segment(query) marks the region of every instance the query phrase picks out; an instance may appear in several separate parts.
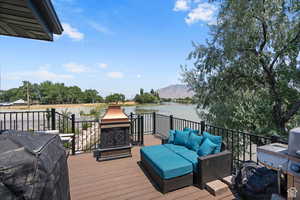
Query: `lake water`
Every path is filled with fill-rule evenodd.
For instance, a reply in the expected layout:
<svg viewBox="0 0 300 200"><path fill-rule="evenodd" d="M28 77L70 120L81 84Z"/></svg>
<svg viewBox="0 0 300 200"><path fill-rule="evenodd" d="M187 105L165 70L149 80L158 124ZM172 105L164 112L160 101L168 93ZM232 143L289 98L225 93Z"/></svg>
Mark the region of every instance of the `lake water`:
<svg viewBox="0 0 300 200"><path fill-rule="evenodd" d="M196 105L188 104L168 103L164 103L160 105L140 106L138 106L124 107L126 113L129 114L130 112L137 113L155 112L160 114L169 115L173 115L174 117L181 118L193 121L200 121L200 118L196 110Z"/></svg>
<svg viewBox="0 0 300 200"><path fill-rule="evenodd" d="M197 115L196 105L190 104L167 103L166 103L161 103L163 104L156 105L128 106L124 106L122 107L128 116L131 112L139 114L140 113L150 113L155 112L160 114L169 115L173 115L174 117L181 118L193 121L200 121L200 118L198 114ZM77 116L79 116L79 113L81 110L88 114L92 108L93 107L85 107L83 108L74 108L70 110L69 111L73 113ZM101 112L102 116L106 110L104 108Z"/></svg>
<svg viewBox="0 0 300 200"><path fill-rule="evenodd" d="M166 103L164 103L157 105L127 106L123 106L122 108L124 109L125 113L129 115L131 112L136 113L142 113L155 112L160 114L169 115L173 115L174 117L181 118L193 121L200 121L200 118L197 113L196 109L196 105L190 104L167 103ZM75 114L77 120L84 119L92 119L95 117L86 117L80 116L80 112L83 111L83 112L89 114L91 109L94 109L94 107L89 107L83 106L83 107L61 108L56 108L56 111L61 113L66 111L70 113ZM106 109L102 109L101 111L101 115L103 115ZM9 111L11 112L15 110L0 110L3 111ZM44 110L46 109L40 109L42 110L40 111ZM15 111L19 111L21 110L17 110Z"/></svg>
<svg viewBox="0 0 300 200"><path fill-rule="evenodd" d="M167 103L161 103L163 104L155 105L149 105L127 106L123 106L122 108L124 109L125 113L129 115L131 112L139 114L140 113L144 113L155 112L160 114L169 115L173 115L174 117L181 118L193 121L201 121L199 116L197 113L196 109L196 105L190 104ZM91 117L80 117L80 111L82 111L85 113L89 113L92 108L93 110L93 107L81 107L79 108L68 108L67 111L71 113L74 113L77 119L81 118L82 119L87 119ZM63 109L58 109L60 108L56 109L58 112L62 112L66 110L65 108ZM103 115L106 109L102 109L104 110L101 110L101 115Z"/></svg>

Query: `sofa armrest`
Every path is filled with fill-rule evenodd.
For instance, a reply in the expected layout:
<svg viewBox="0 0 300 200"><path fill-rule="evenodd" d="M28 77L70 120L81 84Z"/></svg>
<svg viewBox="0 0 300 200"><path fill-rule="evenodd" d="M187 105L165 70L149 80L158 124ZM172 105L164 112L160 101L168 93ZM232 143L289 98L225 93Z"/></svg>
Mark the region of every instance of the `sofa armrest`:
<svg viewBox="0 0 300 200"><path fill-rule="evenodd" d="M198 157L198 182L200 187L203 189L206 183L214 180L223 178L228 176L231 175L232 171L232 154L230 151L226 150L219 153L206 156Z"/></svg>

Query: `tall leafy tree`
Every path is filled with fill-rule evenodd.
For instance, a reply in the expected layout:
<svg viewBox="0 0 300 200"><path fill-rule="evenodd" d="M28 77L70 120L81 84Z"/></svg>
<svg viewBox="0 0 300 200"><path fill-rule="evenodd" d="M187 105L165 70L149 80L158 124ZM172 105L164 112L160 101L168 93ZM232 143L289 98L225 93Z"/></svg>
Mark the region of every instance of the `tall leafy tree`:
<svg viewBox="0 0 300 200"><path fill-rule="evenodd" d="M151 89L149 93L148 92L144 92L144 89L141 88L140 90L140 94L136 94L135 98L134 99L136 102L141 104L146 103L159 103L160 99L159 98L158 93L155 92L154 89Z"/></svg>
<svg viewBox="0 0 300 200"><path fill-rule="evenodd" d="M97 91L92 89L83 91L77 86L69 86L71 87L66 86L62 83L53 83L50 81L46 81L39 84L33 84L27 81L23 81L23 84L18 88L13 88L2 92L0 96L0 101L5 102L10 102L14 101L18 99L22 99L27 100L27 87L30 98L30 102L35 103L48 104L71 103L86 103L103 102L103 98L99 95Z"/></svg>
<svg viewBox="0 0 300 200"><path fill-rule="evenodd" d="M299 113L300 103L300 0L294 0L225 0L217 2L220 6L217 18L217 25L211 27L211 40L204 45L194 43L194 49L188 57L195 62L193 69L183 68L183 79L196 93L198 103L210 111L202 113L204 117L214 123L232 128L246 129L252 131L258 131L263 129L272 130L278 133L285 133L287 129L294 125Z"/></svg>
<svg viewBox="0 0 300 200"><path fill-rule="evenodd" d="M125 100L125 95L124 95L120 93L113 93L115 94L108 95L105 99L106 102L109 103L113 103L124 102Z"/></svg>
<svg viewBox="0 0 300 200"><path fill-rule="evenodd" d="M99 95L97 90L92 89L88 89L84 91L83 96L84 102L88 103L91 102L93 103L98 102L103 102L103 98L100 96Z"/></svg>
<svg viewBox="0 0 300 200"><path fill-rule="evenodd" d="M142 87L140 90L140 95L143 95L144 93L144 89Z"/></svg>

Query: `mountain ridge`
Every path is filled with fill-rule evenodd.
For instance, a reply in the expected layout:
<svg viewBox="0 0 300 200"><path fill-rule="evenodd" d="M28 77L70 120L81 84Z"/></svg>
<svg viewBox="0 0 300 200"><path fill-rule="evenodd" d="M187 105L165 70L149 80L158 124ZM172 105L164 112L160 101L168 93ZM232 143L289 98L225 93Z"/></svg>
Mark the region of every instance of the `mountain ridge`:
<svg viewBox="0 0 300 200"><path fill-rule="evenodd" d="M174 84L158 89L158 91L160 98L181 98L192 97L194 96L194 92L190 91L189 90L187 86L182 84Z"/></svg>

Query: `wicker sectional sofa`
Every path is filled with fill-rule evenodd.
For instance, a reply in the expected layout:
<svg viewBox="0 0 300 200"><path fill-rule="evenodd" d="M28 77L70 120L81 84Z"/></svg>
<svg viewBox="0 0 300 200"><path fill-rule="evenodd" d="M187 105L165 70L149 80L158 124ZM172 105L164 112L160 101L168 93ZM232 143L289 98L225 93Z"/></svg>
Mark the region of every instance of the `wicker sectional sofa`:
<svg viewBox="0 0 300 200"><path fill-rule="evenodd" d="M203 189L207 182L228 176L232 173L231 162L232 156L230 151L226 150L226 146L222 142L221 152L204 156L200 156L194 151L184 146L168 143L168 139L162 139L162 144L160 145L148 146L141 148L140 152L141 156L141 164L162 193L166 193L186 186L195 185Z"/></svg>

